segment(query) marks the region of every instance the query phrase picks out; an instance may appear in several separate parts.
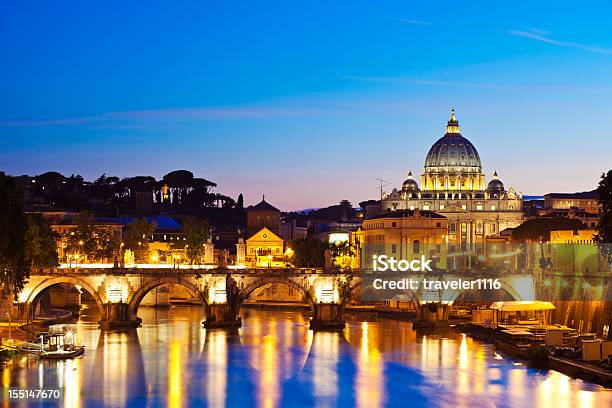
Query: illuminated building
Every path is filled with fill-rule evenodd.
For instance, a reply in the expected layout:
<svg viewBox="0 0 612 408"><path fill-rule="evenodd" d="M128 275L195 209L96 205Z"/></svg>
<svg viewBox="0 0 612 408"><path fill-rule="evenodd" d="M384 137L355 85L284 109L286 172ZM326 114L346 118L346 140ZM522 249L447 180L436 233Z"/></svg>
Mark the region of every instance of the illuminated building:
<svg viewBox="0 0 612 408"><path fill-rule="evenodd" d="M486 237L499 234L502 230L520 225L523 219L522 196L511 188L506 189L496 172L487 184L479 155L473 144L461 135L459 124L453 109L444 136L434 143L426 156L424 172L420 178L420 186L410 173L400 189L394 189L390 194L384 193L381 200L382 213L403 210L433 211L448 218L448 241L467 244L484 242Z"/></svg>
<svg viewBox="0 0 612 408"><path fill-rule="evenodd" d="M550 193L544 195L544 208L551 210L565 210L576 209L593 214L599 214L600 210L597 191L593 189L593 191L574 193Z"/></svg>
<svg viewBox="0 0 612 408"><path fill-rule="evenodd" d="M434 212L416 210L399 210L381 214L364 220L361 228L356 232L352 234L352 242L359 249L357 252L365 262L369 262L373 255L385 255L399 259L414 259L424 255L434 259L439 258L442 263L438 263L437 267L444 267L449 222L445 217Z"/></svg>
<svg viewBox="0 0 612 408"><path fill-rule="evenodd" d="M584 229L582 230L562 230L550 231L550 244L594 244L594 238L597 232L591 229Z"/></svg>
<svg viewBox="0 0 612 408"><path fill-rule="evenodd" d="M285 265L284 246L284 241L267 227L263 227L256 233L246 240L246 263L252 266L263 267L280 267Z"/></svg>

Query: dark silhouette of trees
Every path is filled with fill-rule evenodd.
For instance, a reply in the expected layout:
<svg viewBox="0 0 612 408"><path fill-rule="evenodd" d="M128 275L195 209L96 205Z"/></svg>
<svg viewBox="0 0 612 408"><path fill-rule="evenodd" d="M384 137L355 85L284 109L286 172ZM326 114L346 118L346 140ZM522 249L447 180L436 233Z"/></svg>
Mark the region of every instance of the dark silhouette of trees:
<svg viewBox="0 0 612 408"><path fill-rule="evenodd" d="M5 297L12 294L15 299L23 287L29 275L29 264L26 251L26 237L28 225L23 206L21 193L18 189L15 181L0 171L0 296Z"/></svg>
<svg viewBox="0 0 612 408"><path fill-rule="evenodd" d="M531 219L526 221L512 231L512 238L519 241L532 241L537 242L539 241L546 242L550 240L550 232L556 230L580 230L586 228L579 219L574 219L562 217L555 217L553 218L541 218Z"/></svg>
<svg viewBox="0 0 612 408"><path fill-rule="evenodd" d="M159 181L153 177L144 175L124 178L103 174L92 182L86 182L79 174L68 177L53 171L41 174L26 182L22 181L19 185L27 190L28 203L38 208L45 205L62 210L75 211L79 212L85 210L91 211L100 216L116 216L135 213L137 201L142 204L139 210L150 208L153 213L168 211L181 215L200 215L205 208L233 208L237 205L232 198L212 191L216 184L206 179L194 177L193 173L187 170L176 170L167 174ZM151 206L147 206L147 197L150 193Z"/></svg>
<svg viewBox="0 0 612 408"><path fill-rule="evenodd" d="M311 267L324 267L325 263L325 252L328 246L325 242L315 238L306 238L294 241L289 245L294 252L294 263L296 267L304 268Z"/></svg>
<svg viewBox="0 0 612 408"><path fill-rule="evenodd" d="M210 228L208 221L194 218L186 218L182 224L182 230L185 234L185 241L183 241L186 255L191 264L201 262L205 252L205 245L210 235Z"/></svg>
<svg viewBox="0 0 612 408"><path fill-rule="evenodd" d="M597 190L600 207L600 219L597 228L597 235L595 236L595 240L598 244L602 254L608 257L609 262L612 261L612 170L610 170L606 173L602 174Z"/></svg>
<svg viewBox="0 0 612 408"><path fill-rule="evenodd" d="M57 235L51 228L46 220L39 214L34 213L32 214L27 214L27 218L28 228L26 236L26 256L32 267L54 267L58 266Z"/></svg>

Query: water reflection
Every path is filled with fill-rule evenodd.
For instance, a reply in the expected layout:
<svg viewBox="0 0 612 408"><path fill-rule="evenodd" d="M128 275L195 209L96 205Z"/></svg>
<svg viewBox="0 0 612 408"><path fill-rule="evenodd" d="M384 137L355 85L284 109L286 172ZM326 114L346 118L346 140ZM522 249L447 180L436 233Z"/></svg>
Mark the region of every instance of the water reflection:
<svg viewBox="0 0 612 408"><path fill-rule="evenodd" d="M14 357L2 369L2 386L23 388L62 387L66 390L60 406L68 407L91 406L247 406L270 407L299 405L320 407L339 406L433 406L571 407L576 406L595 407L612 405L612 392L554 372L531 369L496 353L493 347L457 333L422 333L414 331L410 322L353 316L342 333L314 333L308 329L308 316L301 312L265 311L248 311L239 330L203 330L199 324L203 319L201 308L184 308L160 310L142 308L143 327L125 332L101 333L94 323L81 322L75 327L80 341L86 345L86 353L82 358L66 361L41 361L32 357ZM5 397L1 406L10 407Z"/></svg>

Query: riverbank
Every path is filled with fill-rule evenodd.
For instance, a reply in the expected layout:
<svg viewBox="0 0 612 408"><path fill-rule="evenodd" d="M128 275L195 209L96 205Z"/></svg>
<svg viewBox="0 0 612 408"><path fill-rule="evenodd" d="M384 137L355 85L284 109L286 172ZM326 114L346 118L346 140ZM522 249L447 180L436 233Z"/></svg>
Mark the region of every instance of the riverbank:
<svg viewBox="0 0 612 408"><path fill-rule="evenodd" d="M580 359L554 356L550 354L551 348L544 346L531 346L520 344L514 344L503 339L495 328L476 325L469 323L455 325L455 329L466 334L475 339L487 342L495 345L496 349L512 357L526 360L537 363L538 367L550 369L560 372L573 378L577 378L603 386L607 388L612 388L612 367L605 363L598 364ZM540 354L545 349L546 354Z"/></svg>

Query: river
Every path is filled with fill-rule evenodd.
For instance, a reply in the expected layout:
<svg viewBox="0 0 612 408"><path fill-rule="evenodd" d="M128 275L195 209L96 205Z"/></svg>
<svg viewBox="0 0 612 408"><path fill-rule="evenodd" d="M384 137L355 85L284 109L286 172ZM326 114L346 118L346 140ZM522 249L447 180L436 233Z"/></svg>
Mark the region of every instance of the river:
<svg viewBox="0 0 612 408"><path fill-rule="evenodd" d="M308 328L308 317L306 312L244 309L242 329L232 332L202 329L203 311L197 307L177 307L158 309L141 307L139 314L143 319L143 327L125 332L100 333L92 309L87 310L75 326L78 341L87 347L84 357L66 361L40 361L32 357L14 357L2 370L4 393L3 406L28 406L27 402L7 402L7 387L28 388L62 388L64 392L58 405L66 407L95 406L155 407L210 406L270 407L287 406L328 407L332 406L361 407L393 406L490 407L612 407L612 391L553 371L534 369L495 352L493 346L454 332L427 334L414 331L410 322L364 316L349 316L344 333L313 333Z"/></svg>

